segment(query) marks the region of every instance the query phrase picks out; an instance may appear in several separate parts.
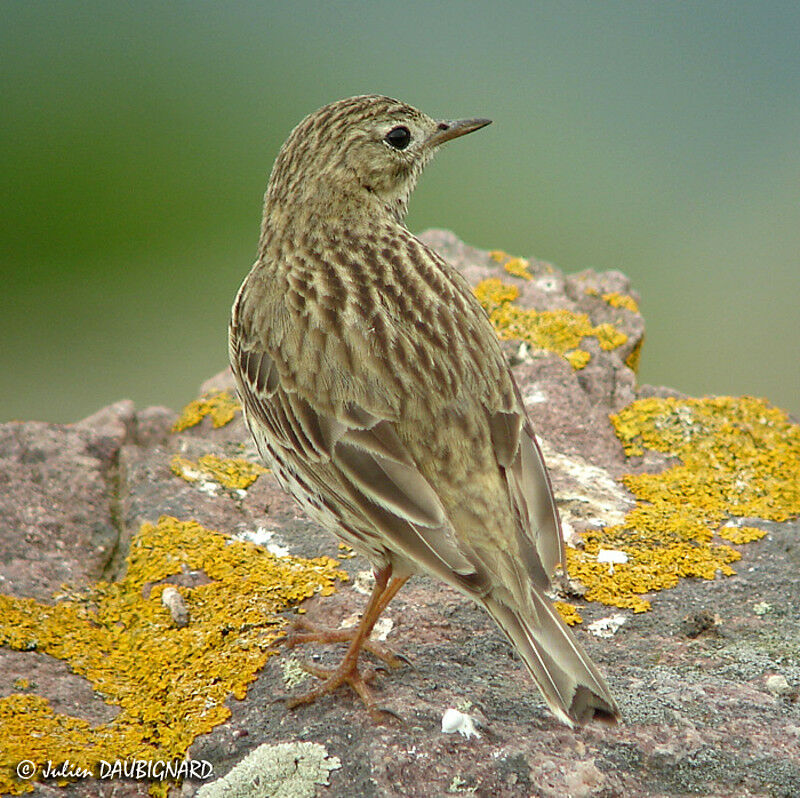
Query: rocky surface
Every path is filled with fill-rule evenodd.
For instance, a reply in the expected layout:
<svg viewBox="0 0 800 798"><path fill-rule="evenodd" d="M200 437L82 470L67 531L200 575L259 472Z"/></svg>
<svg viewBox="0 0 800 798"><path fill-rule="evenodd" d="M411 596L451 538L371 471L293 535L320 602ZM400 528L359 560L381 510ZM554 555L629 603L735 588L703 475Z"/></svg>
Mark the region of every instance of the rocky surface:
<svg viewBox="0 0 800 798"><path fill-rule="evenodd" d="M446 796L800 796L800 526L796 520L764 525L768 536L744 547L734 576L713 580L682 580L676 588L655 595L651 612L636 614L597 604L580 604L585 623L576 631L617 694L625 721L618 726L567 730L550 715L508 644L486 615L449 588L422 576L411 581L388 608L388 643L407 656L412 664L378 678L375 689L381 704L399 717L376 726L350 693L342 692L291 712L277 698L293 689L284 682L289 652L270 658L243 700L229 699L230 719L193 743L189 758L211 762L214 779L229 775L225 792L208 784L200 795ZM52 604L66 582L74 586L120 577L131 538L142 524L169 515L237 536L250 536L305 557L340 554L334 538L305 519L268 473L242 493L178 478L170 468L174 456L256 457L240 417L217 429L207 420L181 433L170 431L177 414L164 408L137 409L124 400L75 425L16 422L0 425L0 593ZM558 354L506 345L534 425L542 439L559 501L570 531L579 532L595 519L616 524L634 504L617 479L631 467L607 417L638 397L676 393L638 385L626 361L644 333L641 315L611 306L602 295L632 295L627 279L618 273L565 276L546 264L530 263L533 279L521 285L519 303L536 309L565 308L589 314L593 324L612 323L628 335L625 345L607 352L588 339L591 363L577 372ZM36 652L0 648L0 698L25 690L46 697L55 711L96 725L108 722L117 712L61 660ZM368 564L357 558L341 561L353 579L333 595L306 601L307 618L334 627L360 610L365 600L361 578ZM65 784L33 782L35 794L46 796L146 796L147 781L77 779ZM474 283L488 276L505 276L501 265L440 231L427 238ZM473 718L478 734L442 733L442 715L454 707ZM585 630L592 621L617 615L625 620L610 637L594 636ZM666 454L637 459L638 470L656 470L670 461ZM188 779L171 795L192 796L204 782ZM339 651L321 648L312 654L318 663L335 663ZM231 377L222 373L203 389L227 387ZM284 792L269 792L264 783L283 784Z"/></svg>

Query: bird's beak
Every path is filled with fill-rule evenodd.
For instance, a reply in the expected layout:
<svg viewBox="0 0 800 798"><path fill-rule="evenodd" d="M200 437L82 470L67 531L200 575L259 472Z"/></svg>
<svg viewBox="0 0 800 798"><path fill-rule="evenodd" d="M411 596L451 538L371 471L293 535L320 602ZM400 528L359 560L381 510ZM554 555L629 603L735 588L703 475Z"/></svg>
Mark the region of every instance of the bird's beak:
<svg viewBox="0 0 800 798"><path fill-rule="evenodd" d="M492 120L488 119L478 118L479 119L449 120L439 122L436 130L427 142L429 146L438 146L443 143L450 140L467 134L473 132L490 124Z"/></svg>

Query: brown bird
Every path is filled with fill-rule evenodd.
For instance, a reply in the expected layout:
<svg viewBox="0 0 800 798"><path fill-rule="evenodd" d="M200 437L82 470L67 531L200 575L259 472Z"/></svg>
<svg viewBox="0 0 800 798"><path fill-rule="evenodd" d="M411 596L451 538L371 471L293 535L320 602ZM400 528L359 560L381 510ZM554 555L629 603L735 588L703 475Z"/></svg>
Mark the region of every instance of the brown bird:
<svg viewBox="0 0 800 798"><path fill-rule="evenodd" d="M340 100L310 114L293 130L278 155L267 187L257 260L235 298L229 332L229 354L248 425L260 453L286 491L295 497L310 517L331 530L374 565L377 582L356 630L296 633L288 642L350 641L344 661L336 670L310 669L324 682L291 705L307 702L348 683L377 716L376 704L356 663L363 647L396 665L396 658L368 639L377 618L411 574L431 573L484 607L512 642L555 715L567 725L597 718L614 721L619 710L603 678L545 596L555 566L565 562L560 523L546 469L520 395L490 322L464 278L403 225L409 197L421 172L441 144L490 124L488 119L437 121L397 99L369 95Z"/></svg>

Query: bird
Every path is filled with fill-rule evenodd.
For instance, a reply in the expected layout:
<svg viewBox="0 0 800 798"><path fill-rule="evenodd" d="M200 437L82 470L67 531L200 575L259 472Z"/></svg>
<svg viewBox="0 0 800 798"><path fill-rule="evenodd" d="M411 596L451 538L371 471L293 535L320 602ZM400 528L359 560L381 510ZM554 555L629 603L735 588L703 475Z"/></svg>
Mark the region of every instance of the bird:
<svg viewBox="0 0 800 798"><path fill-rule="evenodd" d="M441 145L487 126L490 119L436 120L404 102L380 95L361 95L333 102L308 115L293 129L277 155L266 189L257 258L235 297L229 325L229 356L246 423L262 459L308 515L369 561L376 577L372 592L356 629L328 631L305 625L292 631L288 642L346 642L350 644L338 668L305 667L319 679L316 687L288 704L294 708L349 684L375 718L382 714L368 685L375 671L359 669L359 656L365 648L395 666L399 659L369 638L378 617L412 574L430 574L463 593L489 613L516 650L555 717L568 726L598 720L615 723L620 710L604 678L547 598L556 566L565 562L560 521L548 473L520 393L490 321L462 274L407 229L404 220L411 194L422 171Z"/></svg>

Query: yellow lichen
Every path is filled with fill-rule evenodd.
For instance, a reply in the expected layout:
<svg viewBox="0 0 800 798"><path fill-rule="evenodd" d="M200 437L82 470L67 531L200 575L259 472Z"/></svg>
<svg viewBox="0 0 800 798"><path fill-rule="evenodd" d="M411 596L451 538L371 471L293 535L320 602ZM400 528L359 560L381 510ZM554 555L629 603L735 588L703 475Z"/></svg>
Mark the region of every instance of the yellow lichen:
<svg viewBox="0 0 800 798"><path fill-rule="evenodd" d="M520 296L517 287L504 283L499 278L488 278L477 285L474 292L486 311L500 338L504 340L522 340L537 348L556 352L566 359L576 369L583 368L590 360L590 354L579 347L583 339L591 336L596 337L601 347L607 351L616 348L627 342L627 336L608 323L594 326L587 315L566 310L540 311L525 309L512 303Z"/></svg>
<svg viewBox="0 0 800 798"><path fill-rule="evenodd" d="M339 550L337 557L341 560L356 558L357 554L349 545L340 542L338 546Z"/></svg>
<svg viewBox="0 0 800 798"><path fill-rule="evenodd" d="M584 368L588 364L591 359L591 355L584 350L576 349L565 353L563 356L576 371Z"/></svg>
<svg viewBox="0 0 800 798"><path fill-rule="evenodd" d="M529 280L533 279L533 275L528 270L530 264L528 260L520 257L513 256L502 250L493 250L489 252L489 256L498 263L502 263L506 271L511 275L525 280Z"/></svg>
<svg viewBox="0 0 800 798"><path fill-rule="evenodd" d="M94 727L82 719L56 713L46 699L36 694L16 694L0 699L0 793L19 794L33 789L31 782L15 780L12 767L25 758L39 765L68 761L76 768L95 769L98 762L126 759L170 760L182 758L193 741L230 717L229 698L242 699L283 633L284 621L276 614L318 592L331 594L336 580L347 578L332 558L275 557L263 548L205 529L195 522L162 517L156 525L144 524L132 541L125 578L116 583L100 582L86 591L62 597L51 605L0 594L0 644L18 651L37 651L67 662L72 671L90 682L99 698L120 709L114 720ZM160 598L168 577L191 571L203 571L211 582L181 590L192 615L186 628L175 628ZM152 784L151 793L165 795L167 782Z"/></svg>
<svg viewBox="0 0 800 798"><path fill-rule="evenodd" d="M583 620L576 606L567 602L557 601L553 604L564 621L569 626L574 626L582 623Z"/></svg>
<svg viewBox="0 0 800 798"><path fill-rule="evenodd" d="M213 480L229 490L236 490L245 489L255 482L260 475L269 470L258 464L241 458L220 458L212 454L202 455L197 462L175 455L170 464L171 469L176 475L189 482L194 482L200 480Z"/></svg>
<svg viewBox="0 0 800 798"><path fill-rule="evenodd" d="M484 308L490 313L508 303L513 301L519 297L519 290L516 286L502 282L499 278L487 278L479 283L474 290L476 296Z"/></svg>
<svg viewBox="0 0 800 798"><path fill-rule="evenodd" d="M713 578L734 573L730 564L742 556L733 547L713 542L714 533L738 544L761 538L764 531L751 527L736 528L719 524L733 516L783 521L800 514L800 427L789 422L786 414L760 399L719 397L704 399L649 398L637 401L610 418L628 456L638 456L647 448L678 458L679 463L657 474L626 475L622 480L638 501L636 507L628 513L623 524L584 534L581 548L567 548L568 572L587 587L586 598L640 612L651 606L642 594L675 586L681 577ZM600 548L626 551L628 562L615 565L613 573L596 559Z"/></svg>
<svg viewBox="0 0 800 798"><path fill-rule="evenodd" d="M746 526L738 527L725 525L718 530L719 536L735 544L743 544L763 538L767 533L765 530L753 527Z"/></svg>
<svg viewBox="0 0 800 798"><path fill-rule="evenodd" d="M642 348L644 340L644 336L642 336L636 343L631 351L625 360L625 364L636 374L638 373Z"/></svg>
<svg viewBox="0 0 800 798"><path fill-rule="evenodd" d="M517 257L513 257L504 264L504 268L510 275L518 277L525 280L529 280L533 279L533 275L528 271L529 261L525 259Z"/></svg>
<svg viewBox="0 0 800 798"><path fill-rule="evenodd" d="M233 420L235 413L241 410L241 404L227 391L205 394L199 398L189 403L183 410L173 426L172 432L180 432L201 422L204 417L209 416L215 428L221 427Z"/></svg>
<svg viewBox="0 0 800 798"><path fill-rule="evenodd" d="M602 294L602 299L614 308L623 308L635 313L639 313L639 308L637 302L632 296L615 292L611 293Z"/></svg>
<svg viewBox="0 0 800 798"><path fill-rule="evenodd" d="M627 335L618 330L612 325L608 323L603 323L594 328L591 334L597 337L600 347L606 351L610 351L623 345L627 340Z"/></svg>

